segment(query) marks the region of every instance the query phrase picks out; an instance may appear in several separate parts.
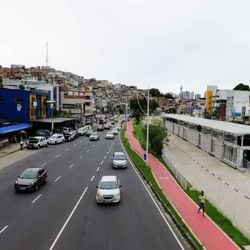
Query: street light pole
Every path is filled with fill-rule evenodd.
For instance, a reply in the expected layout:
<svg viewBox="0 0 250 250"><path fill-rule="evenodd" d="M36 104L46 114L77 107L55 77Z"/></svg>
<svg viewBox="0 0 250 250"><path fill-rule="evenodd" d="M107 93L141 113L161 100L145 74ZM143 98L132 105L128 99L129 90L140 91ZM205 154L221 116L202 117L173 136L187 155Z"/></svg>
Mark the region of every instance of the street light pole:
<svg viewBox="0 0 250 250"><path fill-rule="evenodd" d="M146 143L146 160L147 166L149 166L148 161L148 155L149 139L149 88L148 86L148 90L147 103L147 128Z"/></svg>

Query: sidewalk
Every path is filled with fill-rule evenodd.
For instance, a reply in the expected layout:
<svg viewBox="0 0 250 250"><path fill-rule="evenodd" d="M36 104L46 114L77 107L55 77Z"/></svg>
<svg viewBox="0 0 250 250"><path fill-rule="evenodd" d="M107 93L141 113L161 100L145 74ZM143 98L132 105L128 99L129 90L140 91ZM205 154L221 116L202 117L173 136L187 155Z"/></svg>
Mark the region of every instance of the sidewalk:
<svg viewBox="0 0 250 250"><path fill-rule="evenodd" d="M0 150L0 169L7 167L7 166L25 158L37 152L36 150L27 150L25 146L24 147L22 151L19 143L13 143L1 149Z"/></svg>
<svg viewBox="0 0 250 250"><path fill-rule="evenodd" d="M203 245L206 249L210 250L225 249L229 250L236 249L240 248L220 230L207 215L204 217L200 214L197 213L197 206L186 194L180 187L164 166L160 163L161 162L149 153L149 164L152 171L163 191L175 207L178 212L182 217L185 222L188 226L193 232ZM126 135L130 142L131 147L143 158L144 152L139 143L133 135L132 131L133 129L132 122L130 121L127 128L127 133ZM181 158L180 156L177 158Z"/></svg>

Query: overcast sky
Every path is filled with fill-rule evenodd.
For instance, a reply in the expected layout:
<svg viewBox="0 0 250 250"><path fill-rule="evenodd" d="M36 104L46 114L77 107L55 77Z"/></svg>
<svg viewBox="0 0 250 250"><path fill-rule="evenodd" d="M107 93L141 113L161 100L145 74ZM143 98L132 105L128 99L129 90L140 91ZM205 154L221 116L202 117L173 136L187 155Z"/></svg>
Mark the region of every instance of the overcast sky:
<svg viewBox="0 0 250 250"><path fill-rule="evenodd" d="M178 93L182 84L184 90L192 91L203 94L207 85L216 85L221 89L232 89L239 81L249 85L250 79L250 1L244 0L126 0L10 0L1 2L0 13L1 34L0 43L0 65L8 67L12 64L22 64L28 67L46 65L46 41L49 45L49 65L59 70L68 71L88 78L93 77L99 80L109 80L115 83L123 83L127 85L135 85L140 88L158 88L162 93L171 92Z"/></svg>

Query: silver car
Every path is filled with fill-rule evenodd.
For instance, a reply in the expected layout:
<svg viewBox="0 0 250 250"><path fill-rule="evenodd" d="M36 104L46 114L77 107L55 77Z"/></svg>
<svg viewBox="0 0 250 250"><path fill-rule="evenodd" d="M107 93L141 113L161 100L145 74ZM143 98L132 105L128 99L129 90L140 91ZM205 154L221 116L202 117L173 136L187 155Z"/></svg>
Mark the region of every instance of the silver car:
<svg viewBox="0 0 250 250"><path fill-rule="evenodd" d="M98 203L119 203L121 198L120 188L121 186L119 179L118 180L117 176L102 176L102 177L97 186L96 201Z"/></svg>
<svg viewBox="0 0 250 250"><path fill-rule="evenodd" d="M112 159L112 167L115 168L126 168L127 166L127 159L124 153L122 152L114 152Z"/></svg>

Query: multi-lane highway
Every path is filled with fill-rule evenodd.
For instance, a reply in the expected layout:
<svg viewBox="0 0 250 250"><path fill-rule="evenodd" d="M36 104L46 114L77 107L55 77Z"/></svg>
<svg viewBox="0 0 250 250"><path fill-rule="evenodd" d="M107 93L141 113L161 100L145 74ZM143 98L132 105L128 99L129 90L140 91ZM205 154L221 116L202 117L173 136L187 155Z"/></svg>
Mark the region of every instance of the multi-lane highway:
<svg viewBox="0 0 250 250"><path fill-rule="evenodd" d="M74 141L41 149L36 153L5 168L0 171L0 249L22 250L37 249L68 249L75 250L80 249L101 250L137 250L186 249L181 242L169 227L167 223L140 179L131 165L129 164L127 169L121 170L111 169L111 159L113 152L123 150L118 136L113 140L105 140L105 131L98 142L92 142L86 137L80 137ZM48 182L36 192L24 193L14 193L14 184L16 177L26 168L43 166L48 172ZM116 205L97 205L95 200L96 190L96 185L101 175L118 175L121 182L121 202Z"/></svg>

